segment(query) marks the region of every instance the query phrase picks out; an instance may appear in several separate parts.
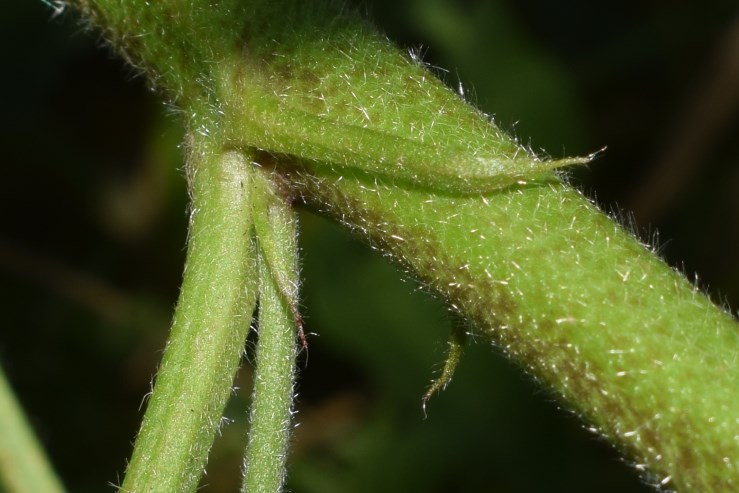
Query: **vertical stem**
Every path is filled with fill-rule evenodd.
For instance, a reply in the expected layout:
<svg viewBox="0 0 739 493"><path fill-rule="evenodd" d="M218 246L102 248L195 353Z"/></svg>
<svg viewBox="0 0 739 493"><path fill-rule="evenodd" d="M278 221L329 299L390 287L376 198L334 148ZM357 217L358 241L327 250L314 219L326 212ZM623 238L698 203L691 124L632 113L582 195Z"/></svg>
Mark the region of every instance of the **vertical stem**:
<svg viewBox="0 0 739 493"><path fill-rule="evenodd" d="M297 225L295 213L287 202L276 194L267 176L258 171L255 175L254 219L258 242L259 276L260 281L259 298L259 333L253 403L251 413L251 426L245 460L245 477L242 486L242 493L275 493L281 491L285 477L285 466L289 437L296 351L295 337L296 325L298 276L297 261Z"/></svg>
<svg viewBox="0 0 739 493"><path fill-rule="evenodd" d="M256 299L256 259L252 239L252 227L249 190L252 166L240 153L214 151L209 143L199 142L193 146L188 167L192 197L192 213L188 253L185 274L170 336L157 377L154 389L122 488L126 492L168 491L177 492L193 491L199 482L214 435L219 426L223 409L230 394L233 378L240 362Z"/></svg>
<svg viewBox="0 0 739 493"><path fill-rule="evenodd" d="M2 370L0 368L0 490L16 493L32 493L36 492L61 493L65 491L43 451L22 411Z"/></svg>

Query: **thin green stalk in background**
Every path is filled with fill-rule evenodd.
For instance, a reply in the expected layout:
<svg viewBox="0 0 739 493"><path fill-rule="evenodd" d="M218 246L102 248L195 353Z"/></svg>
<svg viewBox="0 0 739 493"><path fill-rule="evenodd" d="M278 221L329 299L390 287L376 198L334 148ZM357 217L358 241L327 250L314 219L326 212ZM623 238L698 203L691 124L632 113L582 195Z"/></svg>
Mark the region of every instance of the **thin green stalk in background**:
<svg viewBox="0 0 739 493"><path fill-rule="evenodd" d="M0 490L16 493L63 493L65 490L39 444L31 427L23 413L2 370L0 368Z"/></svg>

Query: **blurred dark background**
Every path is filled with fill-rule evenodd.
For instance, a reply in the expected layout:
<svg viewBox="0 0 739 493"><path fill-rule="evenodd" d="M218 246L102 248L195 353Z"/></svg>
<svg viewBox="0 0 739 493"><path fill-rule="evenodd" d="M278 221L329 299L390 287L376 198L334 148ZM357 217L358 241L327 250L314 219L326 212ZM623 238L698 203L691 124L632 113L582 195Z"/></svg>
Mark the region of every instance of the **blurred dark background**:
<svg viewBox="0 0 739 493"><path fill-rule="evenodd" d="M81 29L74 14L57 15L39 0L8 0L0 8L0 142L2 169L0 192L0 361L68 488L74 492L112 491L122 474L142 412L141 406L165 339L184 261L186 195L182 173L181 128L159 99L92 34ZM403 49L421 49L428 63L450 70L444 77L508 131L539 152L555 156L585 154L608 146L593 165L572 175L573 183L649 241L658 241L665 258L735 313L739 305L739 13L736 0L605 2L522 0L513 1L375 0L361 6ZM424 419L419 398L442 361L449 324L444 306L334 224L302 211L303 307L310 337L310 364L301 363L298 422L290 468L290 489L297 493L372 492L646 492L634 469L598 438L486 344L472 343L450 388L430 402L428 419ZM228 415L235 420L217 443L203 492L236 491L248 394L229 404ZM248 389L251 374L244 368L237 384Z"/></svg>

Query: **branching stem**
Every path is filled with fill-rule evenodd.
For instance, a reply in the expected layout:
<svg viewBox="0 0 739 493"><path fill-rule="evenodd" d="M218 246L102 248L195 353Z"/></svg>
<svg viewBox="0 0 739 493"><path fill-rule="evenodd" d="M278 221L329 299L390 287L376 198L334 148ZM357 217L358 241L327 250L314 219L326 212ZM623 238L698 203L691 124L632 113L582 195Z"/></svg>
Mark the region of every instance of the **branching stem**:
<svg viewBox="0 0 739 493"><path fill-rule="evenodd" d="M185 113L188 127L215 143L213 149L195 146L192 169L194 215L188 265L170 342L124 487L129 491L189 491L196 485L238 361L256 295L256 264L259 257L263 319L274 317L275 323L261 330L285 340L296 297L285 295L295 273L291 232L272 230L279 222L249 206L250 172L239 154L219 151L224 148L255 149L270 157L294 193L358 232L433 288L495 344L589 420L592 428L625 450L651 480L685 493L736 491L739 486L738 378L739 338L736 322L630 235L546 169L583 161L579 159L548 163L535 159L482 115L348 10L336 13L326 3L288 0L225 0L216 4L202 0L70 0ZM262 448L265 461L283 457L290 402L284 398L292 370L285 366L275 386L277 420L265 425L265 435L278 430L283 438ZM280 466L262 480L251 469L259 460L247 453L247 487L274 491L283 479ZM257 254L251 241L252 225L261 241ZM254 426L260 426L259 410L254 409ZM262 439L253 428L253 444Z"/></svg>

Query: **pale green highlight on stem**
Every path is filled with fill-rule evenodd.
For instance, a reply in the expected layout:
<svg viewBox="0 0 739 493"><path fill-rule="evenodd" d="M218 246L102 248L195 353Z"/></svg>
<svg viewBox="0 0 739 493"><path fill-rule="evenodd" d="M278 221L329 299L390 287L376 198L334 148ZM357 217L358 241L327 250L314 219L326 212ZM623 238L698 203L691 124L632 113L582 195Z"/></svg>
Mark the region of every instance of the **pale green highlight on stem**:
<svg viewBox="0 0 739 493"><path fill-rule="evenodd" d="M262 171L254 172L254 218L259 250L259 316L255 379L247 452L245 459L245 473L241 492L246 493L275 493L281 491L285 477L285 465L290 434L293 393L293 380L296 352L296 322L295 317L299 284L297 262L297 218L289 203L275 193L274 186Z"/></svg>
<svg viewBox="0 0 739 493"><path fill-rule="evenodd" d="M1 368L0 371L0 490L15 493L63 493L65 490L43 452L30 425L24 416L20 405L16 398Z"/></svg>
<svg viewBox="0 0 739 493"><path fill-rule="evenodd" d="M155 385L121 490L127 492L181 492L194 491L200 479L214 435L220 425L223 408L230 395L232 382L240 362L257 296L257 277L256 256L252 239L251 202L249 197L251 165L237 152L222 152L215 143L197 141L191 145L188 167L192 199L192 214L185 274L170 336L156 379Z"/></svg>

